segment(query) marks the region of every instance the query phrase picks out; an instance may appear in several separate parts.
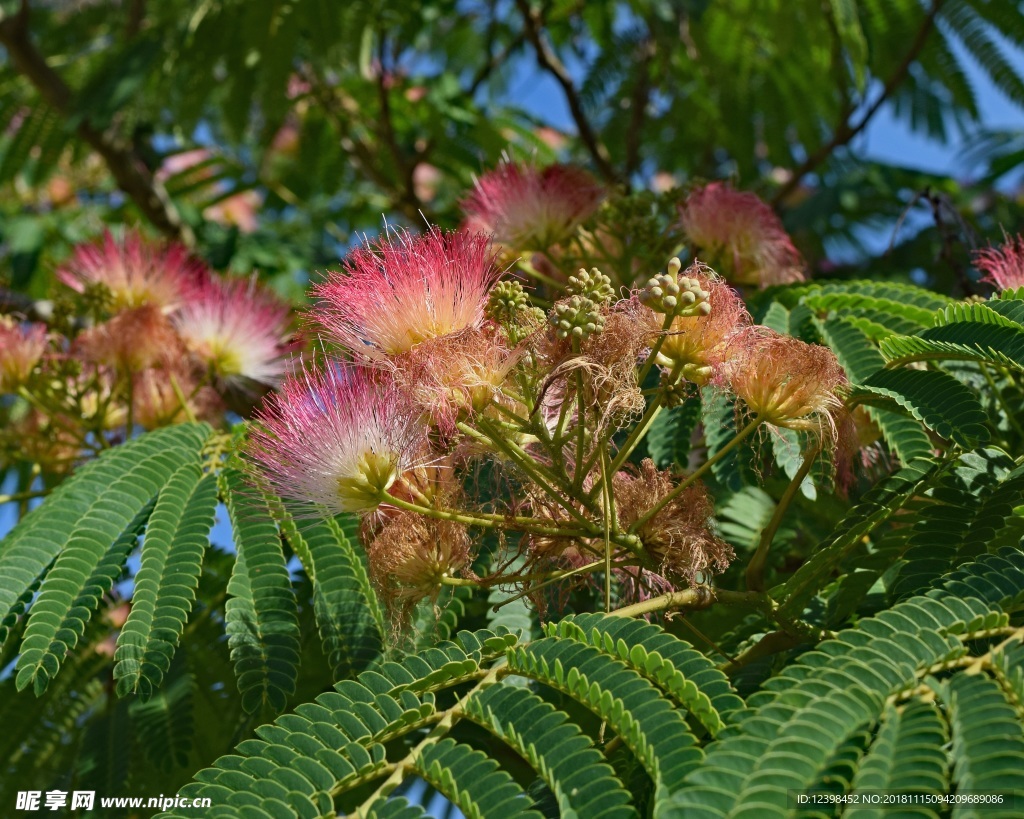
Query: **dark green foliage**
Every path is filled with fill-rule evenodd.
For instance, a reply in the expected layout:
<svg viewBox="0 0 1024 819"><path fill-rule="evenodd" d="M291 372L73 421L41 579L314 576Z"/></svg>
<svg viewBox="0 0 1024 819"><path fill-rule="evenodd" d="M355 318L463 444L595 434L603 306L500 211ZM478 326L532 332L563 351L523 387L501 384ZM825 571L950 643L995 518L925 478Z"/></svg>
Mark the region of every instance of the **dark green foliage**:
<svg viewBox="0 0 1024 819"><path fill-rule="evenodd" d="M85 470L65 485L70 488L47 501L34 513L36 520L48 522L35 528L31 516L6 545L2 559L11 563L20 576L30 581L53 555L46 551L63 542L63 547L41 587L39 596L30 610L18 668L19 689L31 684L40 693L56 674L67 651L75 646L102 595L110 589L152 508L152 501L164 482L190 458L195 460L207 430L184 426L143 438L134 446L115 451L109 458L97 460L97 468ZM47 541L40 542L39 530L46 531ZM68 534L60 540L50 539L66 530Z"/></svg>
<svg viewBox="0 0 1024 819"><path fill-rule="evenodd" d="M383 651L384 617L357 546L334 519L329 519L301 527L282 509L278 514L282 533L300 559L313 585L313 606L324 649L336 678L341 678L365 669L377 659Z"/></svg>
<svg viewBox="0 0 1024 819"><path fill-rule="evenodd" d="M295 597L285 563L280 534L264 499L246 486L240 473L229 471L222 476L222 494L230 515L237 550L234 567L227 589L229 599L225 605L226 627L244 709L251 714L263 708L278 712L285 708L288 696L294 693L299 659L299 631Z"/></svg>
<svg viewBox="0 0 1024 819"><path fill-rule="evenodd" d="M166 673L191 609L217 501L216 481L212 475L202 476L197 464L188 464L174 474L160 492L148 524L141 566L136 578L131 612L118 637L114 676L118 681L118 694L122 695L138 689L144 699L150 697Z"/></svg>

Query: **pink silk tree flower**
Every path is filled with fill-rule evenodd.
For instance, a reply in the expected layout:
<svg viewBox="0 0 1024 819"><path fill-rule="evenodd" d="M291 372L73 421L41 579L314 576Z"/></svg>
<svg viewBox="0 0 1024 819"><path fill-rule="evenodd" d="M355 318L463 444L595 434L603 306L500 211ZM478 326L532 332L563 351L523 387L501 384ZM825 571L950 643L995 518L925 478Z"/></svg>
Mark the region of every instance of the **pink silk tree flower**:
<svg viewBox="0 0 1024 819"><path fill-rule="evenodd" d="M64 284L81 293L90 287L101 286L106 288L112 296L114 311L149 305L169 312L180 306L190 290L200 279L206 270L203 263L192 257L184 246L177 244L163 245L149 242L137 233L129 232L120 242L108 231L100 242L76 246L70 259L56 274Z"/></svg>
<svg viewBox="0 0 1024 819"><path fill-rule="evenodd" d="M187 349L210 369L223 384L244 387L253 382L274 387L287 372L287 354L295 347L288 342L289 306L253 280L237 279L230 280L210 276L194 289L188 300L171 320Z"/></svg>
<svg viewBox="0 0 1024 819"><path fill-rule="evenodd" d="M1024 287L1024 236L1020 235L1013 237L1005 235L1003 244L998 248L990 247L974 252L974 264L984 275L982 280L993 285L1001 290L1009 290Z"/></svg>
<svg viewBox="0 0 1024 819"><path fill-rule="evenodd" d="M680 223L692 245L691 250L695 256L706 255L704 259L735 284L757 285L762 288L772 285L802 281L804 277L802 258L773 210L753 193L737 191L720 182L714 182L693 191L680 208Z"/></svg>
<svg viewBox="0 0 1024 819"><path fill-rule="evenodd" d="M842 393L848 386L846 375L831 349L777 333L755 325L735 335L731 344L734 354L729 357L729 385L753 415L773 426L819 433L834 440L837 432L836 417L843 407Z"/></svg>
<svg viewBox="0 0 1024 819"><path fill-rule="evenodd" d="M343 272L330 273L328 279L314 289L322 302L314 311L329 336L359 358L377 361L403 354L424 341L482 327L489 290L500 275L488 237L463 231L447 232L433 229L419 237L404 233L355 250L346 259Z"/></svg>
<svg viewBox="0 0 1024 819"><path fill-rule="evenodd" d="M0 315L0 393L15 390L26 381L45 352L47 343L47 328L41 324L23 324L8 316Z"/></svg>
<svg viewBox="0 0 1024 819"><path fill-rule="evenodd" d="M418 465L423 451L424 432L414 421L418 411L372 370L336 364L322 372L310 371L287 378L278 393L271 395L261 412L249 446L249 453L272 488L282 496L310 509L328 513L367 512L377 508L386 498L386 491L408 470Z"/></svg>
<svg viewBox="0 0 1024 819"><path fill-rule="evenodd" d="M597 210L605 195L604 188L585 170L571 166L556 164L544 168L506 161L476 180L473 191L461 202L468 229L492 234L498 244L515 251L544 251L570 238L577 227Z"/></svg>

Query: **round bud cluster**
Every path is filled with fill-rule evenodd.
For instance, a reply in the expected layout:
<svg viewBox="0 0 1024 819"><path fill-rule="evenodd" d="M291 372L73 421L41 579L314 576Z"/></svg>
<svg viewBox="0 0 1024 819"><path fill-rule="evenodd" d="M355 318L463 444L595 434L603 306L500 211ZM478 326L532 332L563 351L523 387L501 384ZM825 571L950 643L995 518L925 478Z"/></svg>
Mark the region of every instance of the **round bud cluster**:
<svg viewBox="0 0 1024 819"><path fill-rule="evenodd" d="M566 338L571 337L582 341L604 329L605 319L601 312L598 304L588 297L579 295L575 295L556 303L549 319L551 323L555 328L559 338Z"/></svg>
<svg viewBox="0 0 1024 819"><path fill-rule="evenodd" d="M494 321L505 322L514 319L519 311L526 309L529 305L529 298L521 284L515 281L499 281L491 290L485 310L486 315Z"/></svg>
<svg viewBox="0 0 1024 819"><path fill-rule="evenodd" d="M582 267L575 275L569 277L565 290L571 295L577 295L584 296L599 304L607 304L611 302L615 294L609 277L602 273L598 268L595 267L588 271Z"/></svg>
<svg viewBox="0 0 1024 819"><path fill-rule="evenodd" d="M709 293L703 289L699 280L685 276L678 277L681 264L678 258L672 258L667 265L667 274L660 274L650 279L640 293L639 298L641 302L656 312L674 316L691 316L706 315L710 314Z"/></svg>
<svg viewBox="0 0 1024 819"><path fill-rule="evenodd" d="M692 391L691 386L685 380L681 380L668 371L662 371L659 384L659 388L662 394L662 404L667 408L675 407L680 405L691 395Z"/></svg>

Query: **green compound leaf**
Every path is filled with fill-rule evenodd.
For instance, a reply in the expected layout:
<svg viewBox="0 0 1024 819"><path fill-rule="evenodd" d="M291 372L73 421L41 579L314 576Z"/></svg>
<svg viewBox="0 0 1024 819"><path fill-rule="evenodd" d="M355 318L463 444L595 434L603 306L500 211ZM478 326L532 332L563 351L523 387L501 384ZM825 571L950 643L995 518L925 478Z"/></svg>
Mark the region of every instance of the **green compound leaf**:
<svg viewBox="0 0 1024 819"><path fill-rule="evenodd" d="M284 557L280 534L265 502L253 488L247 486L242 475L233 469L221 474L221 492L229 513L237 551L235 565L228 586L229 599L225 605L227 633L243 707L250 714L265 708L280 712L286 707L287 699L295 690L300 650L297 605Z"/></svg>
<svg viewBox="0 0 1024 819"><path fill-rule="evenodd" d="M666 633L659 627L640 620L596 614L584 614L569 617L548 627L548 634L584 642L620 660L659 687L682 707L692 713L711 734L715 735L725 727L730 712L743 707L743 703L724 674L709 660L686 642Z"/></svg>
<svg viewBox="0 0 1024 819"><path fill-rule="evenodd" d="M1009 325L958 322L930 328L914 336L891 336L881 342L881 350L892 367L918 361L941 360L962 360L1008 367L1018 371L1024 370L1024 327L1015 324Z"/></svg>
<svg viewBox="0 0 1024 819"><path fill-rule="evenodd" d="M890 399L938 434L966 448L988 439L988 431L984 424L988 420L976 394L968 387L949 374L933 370L895 369L881 371L870 377L854 395L863 403L877 403L877 398ZM888 408L884 400L881 405L883 409Z"/></svg>
<svg viewBox="0 0 1024 819"><path fill-rule="evenodd" d="M499 768L499 763L479 751L458 743L452 737L428 746L416 758L411 769L446 796L469 819L483 819L487 817L514 816L526 819L542 819L542 814L529 808L531 800L509 774Z"/></svg>
<svg viewBox="0 0 1024 819"><path fill-rule="evenodd" d="M112 534L105 545L109 546L152 495L139 503L134 493L118 491L125 507L115 506L119 497L109 497L109 492L129 470L149 461L162 452L171 454L171 460L162 461L159 469L164 470L172 462L178 465L190 459L196 459L209 433L209 428L204 425L181 425L151 432L105 453L79 469L76 474L63 483L37 508L20 521L9 534L0 541L0 621L6 624L8 615L26 601L26 596L48 566L71 542L73 535L80 535L83 521L99 509L114 505L117 511L104 516L103 527L94 534L102 539L121 522L121 528ZM163 471L156 482L157 489L171 474Z"/></svg>
<svg viewBox="0 0 1024 819"><path fill-rule="evenodd" d="M885 366L885 358L866 333L852 321L840 318L831 318L818 324L823 338L835 353L852 384L860 385ZM930 455L932 446L920 423L899 413L875 407L866 407L869 417L877 426L887 444L905 465L914 459Z"/></svg>
<svg viewBox="0 0 1024 819"><path fill-rule="evenodd" d="M695 396L687 399L680 405L663 410L654 421L646 437L647 448L651 458L661 470L675 465L684 469L688 464L693 434L701 420L701 399Z"/></svg>
<svg viewBox="0 0 1024 819"><path fill-rule="evenodd" d="M680 711L675 709L654 684L624 664L587 645L573 641L545 638L509 652L508 667L516 672L545 684L572 697L589 709L619 735L654 782L659 799L665 797L688 771L699 765L702 754Z"/></svg>
<svg viewBox="0 0 1024 819"><path fill-rule="evenodd" d="M363 555L335 519L326 519L300 528L283 507L274 510L284 536L300 559L313 585L313 606L324 650L337 680L362 671L378 660L383 652L385 627L383 612L368 576Z"/></svg>
<svg viewBox="0 0 1024 819"><path fill-rule="evenodd" d="M101 597L111 588L152 509L157 493L185 463L198 461L199 451L208 434L205 426L176 428L177 435L157 436L151 434L121 448L128 457L115 458L112 474L92 469L70 480L78 482L80 491L63 493L49 499L33 514L48 513L61 522L55 525L71 532L62 547L49 541L57 532L47 527L27 529L29 537L16 536L11 547L20 578L27 577L32 558L40 560L55 548L60 550L30 611L17 668L17 682L20 691L30 684L39 695L58 671L67 652L76 646ZM80 514L69 527L71 515Z"/></svg>
<svg viewBox="0 0 1024 819"><path fill-rule="evenodd" d="M145 700L159 687L169 667L192 607L217 502L216 480L211 474L203 477L197 464L187 464L175 473L159 494L143 542L141 566L136 577L131 611L118 637L116 650L114 675L120 697L137 690Z"/></svg>
<svg viewBox="0 0 1024 819"><path fill-rule="evenodd" d="M985 675L962 672L954 676L939 691L948 708L952 737L953 778L958 791L998 793L1017 796L1017 804L993 808L987 806L980 815L1005 817L1018 816L1024 792L1024 733L1017 703L1008 700L1005 692L996 681Z"/></svg>
<svg viewBox="0 0 1024 819"><path fill-rule="evenodd" d="M553 793L563 816L598 816L617 819L636 816L636 810L629 805L629 795L593 743L566 715L524 688L507 685L495 685L484 689L469 699L466 705L467 717L488 729L526 759Z"/></svg>
<svg viewBox="0 0 1024 819"><path fill-rule="evenodd" d="M920 793L945 794L949 791L948 766L943 747L948 740L946 722L935 704L914 699L899 709L892 705L887 706L873 744L864 758L854 779L853 793L910 791ZM892 812L890 806L870 806L866 801L854 806L844 814L853 819L883 819ZM925 806L901 806L901 812L908 816L933 816L935 812Z"/></svg>

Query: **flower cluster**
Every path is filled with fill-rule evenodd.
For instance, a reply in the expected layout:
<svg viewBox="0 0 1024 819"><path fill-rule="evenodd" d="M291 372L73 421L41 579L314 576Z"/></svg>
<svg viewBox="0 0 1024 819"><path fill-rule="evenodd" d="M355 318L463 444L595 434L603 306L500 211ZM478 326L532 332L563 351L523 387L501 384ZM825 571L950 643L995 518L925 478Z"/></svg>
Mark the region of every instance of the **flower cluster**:
<svg viewBox="0 0 1024 819"><path fill-rule="evenodd" d="M581 169L558 165L546 168L507 162L480 178L463 203L466 220L460 230L429 229L420 234L391 229L354 250L316 286L305 322L321 349L301 362L290 358L289 308L252 280L219 278L179 247L156 245L132 235L78 248L56 277L65 289L50 327L0 318L0 388L25 404L13 434L32 437L34 458L55 468L143 429L198 418L217 422L229 409L245 414L268 391L249 428L244 454L255 484L280 496L297 517L358 515L372 578L398 613L450 585L520 585L541 606L549 593L585 593L603 575L606 596L639 599L688 586L709 586L734 556L717 532L712 499L703 479L719 458L759 428L807 441L808 453L837 443L846 377L831 351L755 325L735 285L767 285L800 277L800 257L775 217L757 198L714 182L662 207L601 204L608 193ZM643 457L643 439L662 410L680 402L725 398L735 407L738 433L729 444L676 472ZM703 262L664 258L684 240L724 268L725 278ZM637 237L670 236L640 248ZM615 233L617 213L629 230Z"/></svg>
<svg viewBox="0 0 1024 819"><path fill-rule="evenodd" d="M26 402L4 434L4 448L19 436L50 439L49 447L37 447L35 460L45 468L62 471L97 449L132 435L136 427L147 429L195 418L217 421L225 411L253 401L283 378L292 344L289 338L290 307L252 281L221 279L179 245L151 243L133 232L120 239L107 232L97 243L78 246L56 275L59 286L51 328L0 316L0 393L20 393Z"/></svg>
<svg viewBox="0 0 1024 819"><path fill-rule="evenodd" d="M543 249L567 239L599 196L589 180L565 168L538 169L506 163L480 180L466 203L469 226L452 233L433 228L420 235L393 231L355 250L313 290L318 299L307 317L323 342L327 361L291 376L260 412L247 449L258 478L284 497L300 515L359 514L372 577L388 599L403 608L448 584L514 582L520 577L477 562L481 533L498 530L505 550L485 556L492 566L517 564L528 593L544 596L526 578L590 577L607 568L624 595L704 583L727 567L734 553L715 531L712 502L698 472L685 476L629 459L661 406L702 389L731 394L752 427L786 428L832 441L845 380L831 351L754 326L738 292L708 266L697 262L685 270L677 258L639 289L615 291L622 274L592 267L558 271L534 294L500 262L500 248Z"/></svg>
<svg viewBox="0 0 1024 819"><path fill-rule="evenodd" d="M546 251L570 238L577 227L595 212L605 195L604 189L584 170L570 166L554 165L543 168L506 161L477 180L472 191L462 203L466 218L466 231L492 234L495 242L513 252Z"/></svg>

